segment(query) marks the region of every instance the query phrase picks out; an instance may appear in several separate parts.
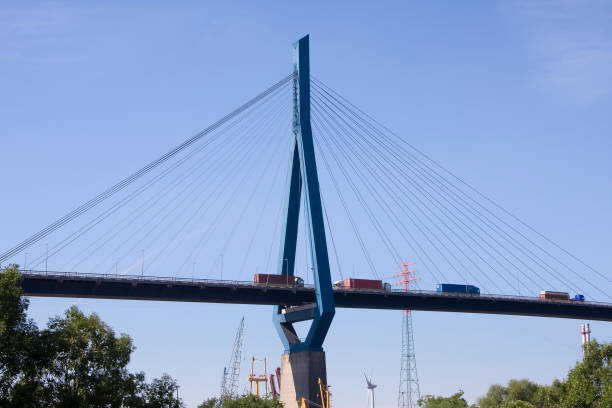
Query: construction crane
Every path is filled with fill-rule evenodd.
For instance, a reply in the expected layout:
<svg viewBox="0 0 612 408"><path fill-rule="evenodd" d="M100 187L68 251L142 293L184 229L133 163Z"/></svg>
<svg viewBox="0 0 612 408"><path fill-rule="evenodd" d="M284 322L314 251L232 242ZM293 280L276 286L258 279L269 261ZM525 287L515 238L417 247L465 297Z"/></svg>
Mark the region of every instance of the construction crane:
<svg viewBox="0 0 612 408"><path fill-rule="evenodd" d="M220 400L221 402L227 399L237 396L238 392L239 379L240 375L240 366L241 362L244 326L245 319L243 316L236 334L234 344L230 361L228 366L224 368L224 373L221 385Z"/></svg>
<svg viewBox="0 0 612 408"><path fill-rule="evenodd" d="M275 376L274 374L270 374L269 380L270 382L270 389L272 396L274 399L278 399L280 395L276 388L275 381Z"/></svg>
<svg viewBox="0 0 612 408"><path fill-rule="evenodd" d="M270 385L271 391L273 398L277 398L277 400L280 396L281 384L281 371L280 367L277 367L275 373L276 371L276 378L274 374L270 374ZM275 378L276 380L276 384L278 385L275 385Z"/></svg>
<svg viewBox="0 0 612 408"><path fill-rule="evenodd" d="M304 397L300 398L300 403L299 408L331 408L331 396L330 385L325 385L320 378L318 378L319 394L321 399L321 403L314 402L309 400Z"/></svg>
<svg viewBox="0 0 612 408"><path fill-rule="evenodd" d="M420 395L414 347L412 320L412 315L410 310L403 310L402 333L402 344L400 368L400 380L398 398L398 408L416 408ZM408 267L415 264L404 261L400 267L402 270L394 276L402 278L394 284L401 285L403 291L408 292L410 289L410 284L419 278L412 277L412 274L416 273L416 269L408 269Z"/></svg>
<svg viewBox="0 0 612 408"><path fill-rule="evenodd" d="M224 367L223 369L223 373L222 377L220 391L221 389L220 395L220 399L221 399L224 393L225 388L226 389L227 371L227 367Z"/></svg>
<svg viewBox="0 0 612 408"><path fill-rule="evenodd" d="M250 393L253 394L253 383L255 383L255 387L256 389L255 393L259 398L259 384L262 383L265 385L265 392L264 397L267 398L268 396L268 387L267 383L268 379L267 372L267 359L265 358L263 359L264 365L264 374L262 375L254 373L255 357L252 357L251 372L247 380L250 382Z"/></svg>

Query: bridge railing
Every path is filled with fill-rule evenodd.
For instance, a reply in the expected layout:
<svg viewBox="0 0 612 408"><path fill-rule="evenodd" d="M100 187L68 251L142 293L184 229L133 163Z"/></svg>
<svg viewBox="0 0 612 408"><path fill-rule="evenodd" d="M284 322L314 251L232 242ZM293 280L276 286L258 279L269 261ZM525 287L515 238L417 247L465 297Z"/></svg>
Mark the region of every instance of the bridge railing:
<svg viewBox="0 0 612 408"><path fill-rule="evenodd" d="M257 284L252 281L229 280L180 277L168 277L149 275L107 274L102 274L75 272L55 271L25 270L20 270L21 276L27 276L46 277L50 279L68 279L72 278L94 280L109 280L139 282L149 282L191 284L198 284L250 287L256 286L261 287L274 287L283 288L290 287L299 289L299 287L281 284L273 284L269 283L261 284ZM489 293L477 295L454 292L441 292L422 290L410 290L407 294L417 295L421 294L454 297L475 297L493 299L505 299L524 300L534 302L548 303L555 302L570 302L583 303L597 305L609 305L605 302L590 301L558 300L542 299L536 296L524 296L500 294L493 294ZM396 294L406 293L400 288L394 288L390 290L360 289L352 289L340 287L334 287L334 291L345 292L349 293L357 291L361 293L379 293L384 292ZM309 289L315 288L313 284L306 284L302 287Z"/></svg>
<svg viewBox="0 0 612 408"><path fill-rule="evenodd" d="M47 277L52 279L59 278L74 278L96 280L102 279L109 280L134 281L154 281L164 283L172 282L173 283L199 283L232 285L250 286L254 285L252 281L224 280L181 277L169 277L150 275L107 274L86 273L78 272L52 271L28 270L20 270L21 276L28 276ZM285 285L277 285L280 286L287 286Z"/></svg>

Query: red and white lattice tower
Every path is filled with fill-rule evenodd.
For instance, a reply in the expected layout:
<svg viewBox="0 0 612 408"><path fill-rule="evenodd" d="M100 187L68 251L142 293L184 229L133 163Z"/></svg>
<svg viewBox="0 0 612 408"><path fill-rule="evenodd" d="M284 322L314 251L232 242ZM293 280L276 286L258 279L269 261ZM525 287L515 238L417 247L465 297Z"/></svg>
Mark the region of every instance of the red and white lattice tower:
<svg viewBox="0 0 612 408"><path fill-rule="evenodd" d="M583 359L584 359L587 349L591 340L591 335L590 326L587 322L586 324L581 324L582 349L583 351Z"/></svg>
<svg viewBox="0 0 612 408"><path fill-rule="evenodd" d="M400 379L398 399L398 408L416 408L420 395L414 347L412 319L412 314L410 310L403 310L402 335L402 339ZM393 284L396 285L401 285L403 290L407 293L411 288L411 283L417 280L413 275L417 270L407 268L415 263L408 263L404 261L400 267L402 270L393 276L402 278Z"/></svg>

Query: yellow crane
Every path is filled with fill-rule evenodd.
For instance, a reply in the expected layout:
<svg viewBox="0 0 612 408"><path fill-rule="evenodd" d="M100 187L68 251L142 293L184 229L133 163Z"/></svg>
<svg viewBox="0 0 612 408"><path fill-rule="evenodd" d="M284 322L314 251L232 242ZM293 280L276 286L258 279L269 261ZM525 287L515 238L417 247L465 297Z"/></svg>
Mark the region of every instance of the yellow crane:
<svg viewBox="0 0 612 408"><path fill-rule="evenodd" d="M300 401L300 408L312 408L316 407L327 408L331 408L331 393L329 389L331 387L328 385L324 385L320 378L318 378L318 383L320 391L319 396L320 394L321 400L321 405L311 402L311 407L308 406L307 402L310 402L306 398L302 397Z"/></svg>
<svg viewBox="0 0 612 408"><path fill-rule="evenodd" d="M255 357L252 358L251 372L247 380L250 382L250 391L253 395L253 383L255 383L255 393L259 398L259 382L263 382L265 386L265 392L264 397L268 397L268 392L267 365L266 358L264 358L264 375L259 375L254 373L254 369Z"/></svg>

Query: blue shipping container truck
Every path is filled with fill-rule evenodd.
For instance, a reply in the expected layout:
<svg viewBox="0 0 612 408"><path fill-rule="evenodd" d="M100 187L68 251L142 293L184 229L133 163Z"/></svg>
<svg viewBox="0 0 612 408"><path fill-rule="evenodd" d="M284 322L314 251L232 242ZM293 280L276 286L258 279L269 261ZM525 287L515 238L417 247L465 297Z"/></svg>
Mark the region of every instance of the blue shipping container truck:
<svg viewBox="0 0 612 408"><path fill-rule="evenodd" d="M436 292L445 293L459 293L476 295L480 295L480 288L470 285L456 284L442 283L436 285Z"/></svg>

